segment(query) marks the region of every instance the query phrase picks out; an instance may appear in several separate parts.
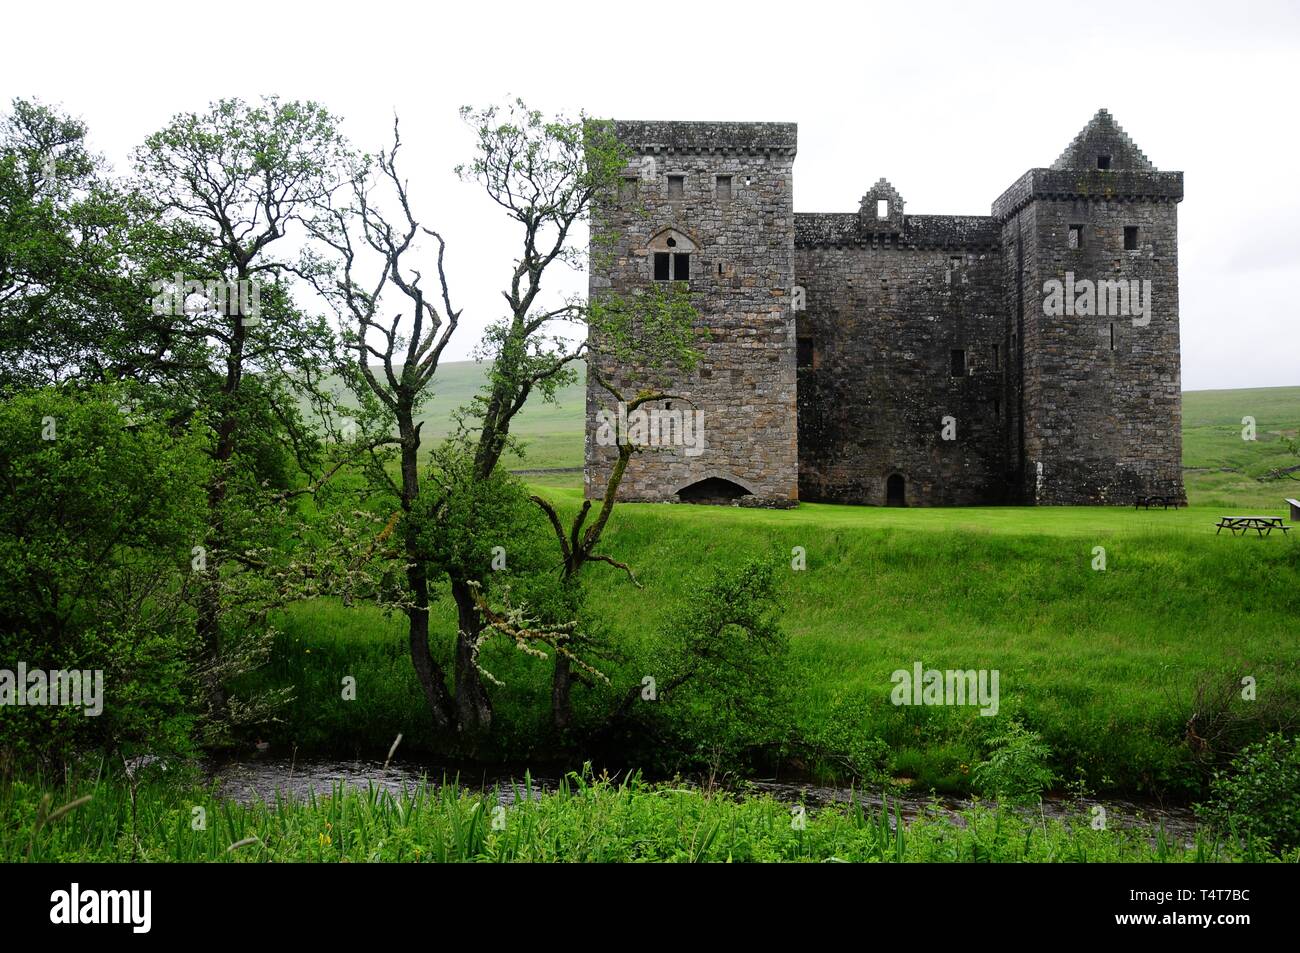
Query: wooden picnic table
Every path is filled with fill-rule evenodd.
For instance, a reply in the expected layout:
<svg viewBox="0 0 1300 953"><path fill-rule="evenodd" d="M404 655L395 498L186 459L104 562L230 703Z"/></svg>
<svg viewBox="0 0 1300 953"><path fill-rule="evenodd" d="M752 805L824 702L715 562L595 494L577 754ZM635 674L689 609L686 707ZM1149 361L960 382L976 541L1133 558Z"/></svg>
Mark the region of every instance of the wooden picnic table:
<svg viewBox="0 0 1300 953"><path fill-rule="evenodd" d="M1282 517L1257 515L1245 516L1223 516L1217 525L1216 536L1220 533L1223 528L1228 528L1234 536L1239 533L1244 534L1252 529L1256 530L1259 536L1270 535L1273 529L1281 529L1285 535L1291 527L1286 526Z"/></svg>
<svg viewBox="0 0 1300 953"><path fill-rule="evenodd" d="M1177 497L1165 496L1140 496L1135 499L1135 509L1141 508L1145 508L1149 509L1153 506L1161 506L1167 510L1171 505L1176 509L1180 506L1180 501Z"/></svg>

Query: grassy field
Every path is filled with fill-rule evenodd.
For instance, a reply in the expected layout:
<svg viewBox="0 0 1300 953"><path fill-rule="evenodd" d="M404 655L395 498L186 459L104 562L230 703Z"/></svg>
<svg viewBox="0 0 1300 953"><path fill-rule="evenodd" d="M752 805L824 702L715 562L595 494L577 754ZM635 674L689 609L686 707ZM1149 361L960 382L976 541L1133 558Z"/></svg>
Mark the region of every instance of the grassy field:
<svg viewBox="0 0 1300 953"><path fill-rule="evenodd" d="M136 792L135 807L126 785L101 781L53 788L21 782L0 789L0 862L268 862L863 862L1213 862L1266 859L1269 855L1247 845L1228 844L1202 832L1189 847L1158 834L1153 840L1130 830L1092 830L1085 819L1073 824L1010 811L979 808L964 811L958 824L946 817L926 815L903 825L886 810L840 807L812 811L796 823L789 806L763 796L739 799L675 786L609 782L575 774L556 792L498 802L498 797L447 787L419 787L398 797L377 789L359 792L337 788L331 797L248 806L216 799L206 790L147 783ZM40 818L82 798L88 799L46 825ZM194 827L198 808L204 813L201 830Z"/></svg>
<svg viewBox="0 0 1300 953"><path fill-rule="evenodd" d="M1277 710L1300 712L1300 532L1268 538L1216 536L1214 523L1224 511L1285 513L1282 496L1296 494L1290 484L1257 480L1284 461L1278 440L1300 423L1300 388L1186 394L1185 413L1190 507L1174 511L1089 507L895 509L804 504L790 511L623 503L615 513L604 550L633 566L645 588L638 590L613 568L596 566L590 602L626 658L609 672L620 692L653 671L661 628L673 609L692 600L700 572L751 554L789 561L794 547L804 547L808 569L788 572L784 581L785 625L791 636L794 731L798 736L888 747L886 770L924 790L965 792L995 722L968 709L894 707L889 700L891 673L920 661L926 668L999 670L1003 714L1039 732L1051 748L1059 784L1082 779L1096 791L1193 796L1205 781L1188 748L1188 721L1209 689L1255 677L1262 703L1238 705L1229 717L1260 731ZM300 701L272 739L280 744L380 752L402 731L406 750L434 752L407 656L403 620L321 599L284 612L268 683L293 685ZM526 759L545 749L549 665L493 645L484 659L507 683L494 691L500 757ZM568 513L579 505L581 473L530 474L526 479ZM567 401L532 418L533 435L559 438L580 412ZM440 654L449 659L455 614L445 597L433 607ZM354 674L367 689L353 704L337 701L340 673ZM1258 441L1241 440L1241 416L1256 417ZM449 401L468 395L468 371ZM572 466L578 458L560 455L550 461ZM1106 569L1093 568L1101 547Z"/></svg>
<svg viewBox="0 0 1300 953"><path fill-rule="evenodd" d="M994 723L1013 716L1044 735L1062 782L1083 777L1094 790L1190 794L1199 783L1184 739L1199 687L1252 675L1269 699L1300 712L1300 547L1295 539L1215 536L1213 507L1149 513L1116 508L916 510L808 506L790 511L627 504L616 511L607 551L634 567L645 589L635 589L620 572L602 567L590 600L633 662L610 673L622 691L653 671L657 634L669 612L696 592L698 571L751 554L788 559L794 546L805 547L808 569L788 572L785 623L792 639L795 722L801 736L884 742L891 751L890 771L925 789L964 791ZM287 612L271 680L289 680L307 704L278 741L380 750L401 730L416 751L427 732L405 651L402 620L321 601ZM920 661L927 667L1000 670L1002 718L985 719L971 709L893 707L891 673ZM495 694L505 754L526 757L544 732L548 668L506 647L493 647L484 658L507 684ZM450 657L454 615L446 599L434 606L443 657ZM336 701L339 673L354 673L368 693L352 704ZM576 490L546 490L568 510L577 505ZM1106 570L1092 569L1095 546L1106 550Z"/></svg>

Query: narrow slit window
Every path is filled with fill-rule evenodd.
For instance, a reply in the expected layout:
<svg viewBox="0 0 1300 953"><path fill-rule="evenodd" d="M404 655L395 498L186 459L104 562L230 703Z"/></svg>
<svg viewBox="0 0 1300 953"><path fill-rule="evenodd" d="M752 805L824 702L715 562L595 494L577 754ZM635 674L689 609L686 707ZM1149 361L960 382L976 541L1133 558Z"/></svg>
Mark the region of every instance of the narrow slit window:
<svg viewBox="0 0 1300 953"><path fill-rule="evenodd" d="M1001 415L1001 403L999 398L995 397L994 400L994 415L995 419L1000 419Z"/></svg>
<svg viewBox="0 0 1300 953"><path fill-rule="evenodd" d="M654 255L654 280L659 281L667 281L670 277L670 255L666 252L656 252Z"/></svg>
<svg viewBox="0 0 1300 953"><path fill-rule="evenodd" d="M684 198L684 176L680 175L670 175L668 178L668 198L671 200L678 200Z"/></svg>
<svg viewBox="0 0 1300 953"><path fill-rule="evenodd" d="M812 337L797 337L797 367L811 367L813 363L814 346Z"/></svg>
<svg viewBox="0 0 1300 953"><path fill-rule="evenodd" d="M884 219L888 218L889 212L889 205L888 200L881 199L876 202L876 215L877 219Z"/></svg>
<svg viewBox="0 0 1300 953"><path fill-rule="evenodd" d="M728 175L720 175L716 177L716 198L720 201L730 201L732 197L732 176Z"/></svg>
<svg viewBox="0 0 1300 953"><path fill-rule="evenodd" d="M1068 248L1073 249L1081 249L1083 246L1083 225L1079 224L1069 225L1068 242Z"/></svg>
<svg viewBox="0 0 1300 953"><path fill-rule="evenodd" d="M1115 326L1113 322L1109 326L1109 332L1110 350L1115 351Z"/></svg>
<svg viewBox="0 0 1300 953"><path fill-rule="evenodd" d="M1139 228L1136 226L1126 226L1124 229L1124 246L1125 250L1137 250L1139 246Z"/></svg>
<svg viewBox="0 0 1300 953"><path fill-rule="evenodd" d="M950 374L953 377L962 377L966 376L966 351L963 349L952 349L950 353L950 363L951 361Z"/></svg>

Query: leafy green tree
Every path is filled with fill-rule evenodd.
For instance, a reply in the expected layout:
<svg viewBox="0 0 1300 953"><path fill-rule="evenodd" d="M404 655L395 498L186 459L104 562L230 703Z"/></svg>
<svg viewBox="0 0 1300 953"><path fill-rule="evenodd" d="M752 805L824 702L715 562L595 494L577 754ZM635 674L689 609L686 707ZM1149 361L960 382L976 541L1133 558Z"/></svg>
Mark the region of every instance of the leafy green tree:
<svg viewBox="0 0 1300 953"><path fill-rule="evenodd" d="M147 744L153 753L188 749L195 708L192 687L194 656L192 545L203 529L206 507L204 490L209 466L200 425L178 435L140 414L121 388L74 389L66 386L30 390L0 403L0 656L10 672L22 661L31 669L103 671L102 713L91 717L72 707L6 707L0 722L0 750L6 763L37 758L57 764L88 748L119 752Z"/></svg>
<svg viewBox="0 0 1300 953"><path fill-rule="evenodd" d="M295 263L277 250L292 245L305 216L337 187L349 153L335 117L318 104L266 98L254 105L235 99L221 100L203 112L177 114L166 127L149 137L135 155L136 191L168 238L149 259L151 339L158 344L137 372L167 384L166 409L176 422L199 414L211 421L213 466L207 486L208 525L203 541L206 557L196 629L208 660L206 684L216 720L235 714L227 702L226 681L255 657L226 644L263 626L268 603L277 597L269 562L278 556L280 507L295 488L294 476L315 475L321 464L321 441L302 413L302 400L326 409L329 401L320 383L335 362L335 338L327 320L297 308L288 287Z"/></svg>
<svg viewBox="0 0 1300 953"><path fill-rule="evenodd" d="M119 365L126 328L145 303L138 284L130 279L141 216L129 193L109 178L103 160L87 149L85 124L39 103L15 99L8 114L0 119L0 393L11 393L19 387L55 383L79 377L100 378L107 367Z"/></svg>

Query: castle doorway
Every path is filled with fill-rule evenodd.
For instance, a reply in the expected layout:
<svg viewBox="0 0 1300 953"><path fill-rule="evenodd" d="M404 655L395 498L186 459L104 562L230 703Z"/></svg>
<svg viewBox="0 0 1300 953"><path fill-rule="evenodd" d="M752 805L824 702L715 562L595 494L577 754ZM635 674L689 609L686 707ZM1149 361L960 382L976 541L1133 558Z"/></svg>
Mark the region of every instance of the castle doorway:
<svg viewBox="0 0 1300 953"><path fill-rule="evenodd" d="M899 474L892 474L887 478L886 495L886 506L892 506L903 507L907 505L905 498L905 478Z"/></svg>
<svg viewBox="0 0 1300 953"><path fill-rule="evenodd" d="M726 504L743 496L750 495L750 491L732 481L716 477L710 477L685 486L676 492L680 501L686 503L711 504Z"/></svg>

